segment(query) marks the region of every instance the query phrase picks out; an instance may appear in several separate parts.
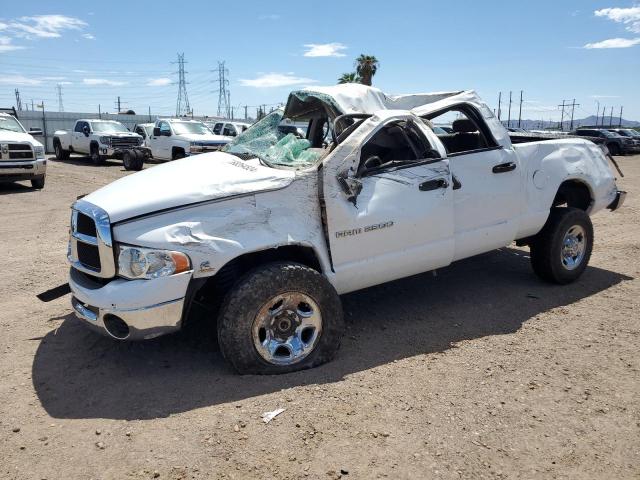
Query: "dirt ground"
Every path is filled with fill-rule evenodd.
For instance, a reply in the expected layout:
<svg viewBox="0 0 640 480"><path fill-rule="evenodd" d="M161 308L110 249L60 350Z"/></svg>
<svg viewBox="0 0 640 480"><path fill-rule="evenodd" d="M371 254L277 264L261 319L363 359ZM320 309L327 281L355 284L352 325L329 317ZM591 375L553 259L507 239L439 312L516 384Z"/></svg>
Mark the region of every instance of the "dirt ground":
<svg viewBox="0 0 640 480"><path fill-rule="evenodd" d="M335 361L314 370L277 377L236 376L224 362L213 339L182 333L142 343L121 343L93 334L72 316L68 296L46 304L38 301L34 295L66 281L66 254L69 205L78 197L127 174L118 161L98 168L81 159L49 163L46 189L32 192L27 183L0 186L0 478L7 479L224 479L527 478L640 479L640 235L640 156L618 158L626 176L618 184L630 194L619 212L601 212L594 217L596 242L591 265L578 283L562 287L544 284L531 273L527 249L509 248L457 263L449 268L376 287L342 297L349 329ZM281 407L286 411L269 423L262 423L261 414Z"/></svg>

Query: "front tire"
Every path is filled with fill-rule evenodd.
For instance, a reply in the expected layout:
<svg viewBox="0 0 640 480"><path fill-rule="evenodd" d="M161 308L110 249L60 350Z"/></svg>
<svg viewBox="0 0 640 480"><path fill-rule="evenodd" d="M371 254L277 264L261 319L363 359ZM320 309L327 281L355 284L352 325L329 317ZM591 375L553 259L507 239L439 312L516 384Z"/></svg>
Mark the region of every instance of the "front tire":
<svg viewBox="0 0 640 480"><path fill-rule="evenodd" d="M105 163L105 157L100 155L99 153L99 149L98 145L94 144L90 146L90 155L92 163L97 166L101 165Z"/></svg>
<svg viewBox="0 0 640 480"><path fill-rule="evenodd" d="M534 272L541 278L546 281L559 284L568 284L580 277L586 268L592 252L594 236L592 222L585 211L575 208L553 208L546 223L541 232L536 235L531 244L531 261Z"/></svg>
<svg viewBox="0 0 640 480"><path fill-rule="evenodd" d="M54 145L55 156L57 160L66 160L70 157L70 152L66 150L63 149L60 142L56 141Z"/></svg>
<svg viewBox="0 0 640 480"><path fill-rule="evenodd" d="M286 262L276 262L257 267L240 279L228 293L221 308L218 320L218 339L223 356L240 374L280 374L311 368L330 361L338 350L344 329L343 312L338 294L325 277L318 272L301 264Z"/></svg>
<svg viewBox="0 0 640 480"><path fill-rule="evenodd" d="M36 178L31 179L31 184L32 188L37 189L43 189L45 185L45 177L43 174L43 176Z"/></svg>
<svg viewBox="0 0 640 480"><path fill-rule="evenodd" d="M136 156L134 151L132 155L131 151L125 151L123 155L123 165L126 171L134 170L133 166Z"/></svg>

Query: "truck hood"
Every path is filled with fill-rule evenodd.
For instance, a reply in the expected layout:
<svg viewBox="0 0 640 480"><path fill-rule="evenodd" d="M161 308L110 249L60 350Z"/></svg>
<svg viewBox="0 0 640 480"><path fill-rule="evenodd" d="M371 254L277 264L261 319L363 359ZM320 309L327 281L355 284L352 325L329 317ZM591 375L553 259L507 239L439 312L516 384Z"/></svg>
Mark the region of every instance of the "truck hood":
<svg viewBox="0 0 640 480"><path fill-rule="evenodd" d="M173 208L239 195L282 188L290 184L295 178L295 171L276 169L243 161L232 155L221 152L212 152L158 165L120 179L86 196L84 200L100 207L108 213L111 222L117 222L142 215Z"/></svg>
<svg viewBox="0 0 640 480"><path fill-rule="evenodd" d="M118 137L140 137L140 135L136 133L130 132L114 132L112 133L106 133L102 134L103 136Z"/></svg>
<svg viewBox="0 0 640 480"><path fill-rule="evenodd" d="M25 133L21 133L4 130L0 130L0 142L25 142L30 144L34 146L42 146L42 144L29 134Z"/></svg>
<svg viewBox="0 0 640 480"><path fill-rule="evenodd" d="M224 136L212 134L181 134L176 136L179 138L191 142L227 142L231 140L231 137Z"/></svg>

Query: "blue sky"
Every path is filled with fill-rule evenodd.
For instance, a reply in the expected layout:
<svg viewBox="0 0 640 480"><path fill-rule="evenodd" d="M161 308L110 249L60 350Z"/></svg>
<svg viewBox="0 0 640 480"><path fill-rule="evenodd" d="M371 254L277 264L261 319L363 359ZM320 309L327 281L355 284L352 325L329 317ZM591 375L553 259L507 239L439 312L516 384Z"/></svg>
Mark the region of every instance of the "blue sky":
<svg viewBox="0 0 640 480"><path fill-rule="evenodd" d="M327 1L322 2L262 1L219 2L193 1L179 3L158 1L58 2L32 0L28 2L3 2L0 14L0 107L15 103L14 89L18 87L24 102L44 100L47 109L57 109L56 85L61 83L65 111L77 111L113 111L118 94L126 106L140 113L169 114L175 112L177 91L174 61L178 52L185 52L189 100L196 114L216 114L217 99L214 69L218 60L225 60L230 72L231 102L234 106L283 103L289 90L310 85L334 84L341 73L353 70L353 59L361 53L375 54L381 63L373 84L390 93L402 93L475 88L491 106L496 106L498 92L514 91L514 100L524 90L524 119L559 119L558 103L575 98L581 105L575 110L578 118L596 113L597 104L613 106L615 116L624 105L624 118L640 120L640 2L580 0L515 2L499 1ZM225 11L213 7L224 4Z"/></svg>

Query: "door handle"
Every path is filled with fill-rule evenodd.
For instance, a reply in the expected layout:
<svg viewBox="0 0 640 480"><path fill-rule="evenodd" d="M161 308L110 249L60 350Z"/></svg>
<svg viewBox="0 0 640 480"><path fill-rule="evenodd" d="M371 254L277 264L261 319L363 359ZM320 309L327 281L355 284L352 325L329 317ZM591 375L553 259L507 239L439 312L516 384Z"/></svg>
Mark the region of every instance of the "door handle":
<svg viewBox="0 0 640 480"><path fill-rule="evenodd" d="M509 162L505 163L496 165L492 168L492 172L495 173L503 173L515 170L516 168L516 163L512 162Z"/></svg>
<svg viewBox="0 0 640 480"><path fill-rule="evenodd" d="M447 188L449 184L446 179L442 178L431 180L423 182L419 186L419 191L429 191L438 189L443 188Z"/></svg>

